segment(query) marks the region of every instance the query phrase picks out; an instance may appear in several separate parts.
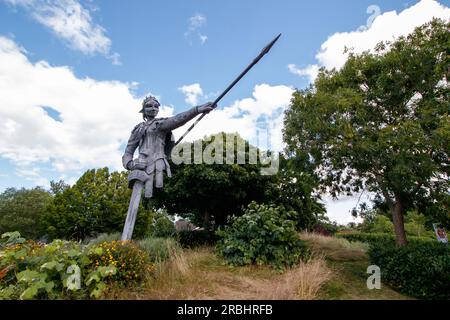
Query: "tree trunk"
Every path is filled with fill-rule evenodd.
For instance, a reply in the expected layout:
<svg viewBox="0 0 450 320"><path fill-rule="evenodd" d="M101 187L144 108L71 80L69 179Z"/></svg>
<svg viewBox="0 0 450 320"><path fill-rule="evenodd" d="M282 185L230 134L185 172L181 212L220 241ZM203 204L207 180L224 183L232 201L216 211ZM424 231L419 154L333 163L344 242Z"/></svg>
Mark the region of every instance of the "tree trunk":
<svg viewBox="0 0 450 320"><path fill-rule="evenodd" d="M393 219L394 229L396 237L396 242L398 246L403 246L407 244L407 240L405 231L404 226L404 212L405 210L404 205L401 199L397 196L395 198L395 203L391 208Z"/></svg>
<svg viewBox="0 0 450 320"><path fill-rule="evenodd" d="M210 215L208 211L204 211L203 216L203 220L204 226L205 228L209 228L210 220Z"/></svg>

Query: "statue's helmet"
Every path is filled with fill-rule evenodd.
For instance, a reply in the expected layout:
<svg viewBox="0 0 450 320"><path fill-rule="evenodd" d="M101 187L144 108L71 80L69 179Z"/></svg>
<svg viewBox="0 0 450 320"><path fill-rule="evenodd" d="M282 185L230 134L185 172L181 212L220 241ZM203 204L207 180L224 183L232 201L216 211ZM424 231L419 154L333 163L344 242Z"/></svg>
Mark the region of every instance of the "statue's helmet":
<svg viewBox="0 0 450 320"><path fill-rule="evenodd" d="M153 96L146 96L142 103L142 107L140 111L138 112L143 113L144 113L144 109L145 105L151 102L152 104L156 104L159 108L160 104L159 101Z"/></svg>

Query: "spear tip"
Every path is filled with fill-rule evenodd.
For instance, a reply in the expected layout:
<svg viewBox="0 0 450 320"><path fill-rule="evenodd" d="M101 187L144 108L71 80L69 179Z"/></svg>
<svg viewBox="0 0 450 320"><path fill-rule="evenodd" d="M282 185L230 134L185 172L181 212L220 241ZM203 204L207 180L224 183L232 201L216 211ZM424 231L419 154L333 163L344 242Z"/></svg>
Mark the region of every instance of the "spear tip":
<svg viewBox="0 0 450 320"><path fill-rule="evenodd" d="M263 55L267 54L272 47L275 43L280 37L282 35L281 33L276 37L262 50L261 54Z"/></svg>

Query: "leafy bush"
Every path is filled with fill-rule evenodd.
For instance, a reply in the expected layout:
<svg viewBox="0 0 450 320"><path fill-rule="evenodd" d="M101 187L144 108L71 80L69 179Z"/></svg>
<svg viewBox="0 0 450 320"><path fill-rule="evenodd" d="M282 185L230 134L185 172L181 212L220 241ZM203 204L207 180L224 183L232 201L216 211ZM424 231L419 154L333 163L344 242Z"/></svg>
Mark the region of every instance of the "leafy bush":
<svg viewBox="0 0 450 320"><path fill-rule="evenodd" d="M130 241L112 241L110 242L104 242L93 248L90 251L89 257L95 267L112 266L116 267L117 271L113 277L113 280L123 284L126 284L132 282L139 282L143 280L149 272L153 271L153 265L149 263L149 258L146 252L141 249L138 245Z"/></svg>
<svg viewBox="0 0 450 320"><path fill-rule="evenodd" d="M150 227L150 233L151 237L158 238L162 237L160 238L170 237L174 236L176 231L175 228L174 224L165 213L155 213L152 224Z"/></svg>
<svg viewBox="0 0 450 320"><path fill-rule="evenodd" d="M289 266L299 262L300 258L306 253L306 246L299 238L295 228L296 212L292 211L287 211L282 207L276 207L272 205L259 205L254 202L252 202L245 211L243 216L237 217L232 217L229 225L222 230L218 230L217 234L220 238L217 244L217 251L222 256L230 263L234 265L260 264L268 264L278 267Z"/></svg>
<svg viewBox="0 0 450 320"><path fill-rule="evenodd" d="M315 233L320 234L325 236L329 236L333 235L337 232L338 228L336 222L332 223L325 221L319 221L319 222L315 224L312 228L312 231Z"/></svg>
<svg viewBox="0 0 450 320"><path fill-rule="evenodd" d="M372 243L369 253L371 263L380 267L381 271L381 279L401 292L418 298L427 299L450 299L450 247L441 243L433 242L411 243L403 247L399 247L392 243L380 243Z"/></svg>
<svg viewBox="0 0 450 320"><path fill-rule="evenodd" d="M82 245L76 242L56 240L49 244L44 244L22 238L18 232L3 234L0 243L0 299L77 299L100 298L110 286L121 285L142 281L153 269L153 264L149 263L149 255L137 245L130 241L119 241L103 242L99 244Z"/></svg>
<svg viewBox="0 0 450 320"><path fill-rule="evenodd" d="M31 240L25 241L18 232L3 234L0 249L0 299L32 299L79 298L83 299L91 297L99 298L107 287L105 280L116 273L116 269L112 264L99 267L92 265L87 248L75 242L56 240L47 245L42 244Z"/></svg>
<svg viewBox="0 0 450 320"><path fill-rule="evenodd" d="M94 238L91 239L87 238L85 239L85 243L88 243L89 246L93 246L98 245L104 242L106 242L117 241L121 239L121 233L117 232L115 233L103 233Z"/></svg>
<svg viewBox="0 0 450 320"><path fill-rule="evenodd" d="M367 243L371 244L384 243L395 243L395 235L391 234L381 233L362 233L357 232L353 233L338 234L335 236L344 238L350 241L358 241ZM432 238L408 236L407 238L410 243L426 243L435 242Z"/></svg>
<svg viewBox="0 0 450 320"><path fill-rule="evenodd" d="M181 249L180 245L175 239L171 238L147 238L139 241L138 243L141 249L145 251L149 256L150 261L155 262L159 262L163 261L167 259L175 252L179 252Z"/></svg>
<svg viewBox="0 0 450 320"><path fill-rule="evenodd" d="M184 230L176 233L176 237L181 246L185 248L190 248L205 245L213 245L217 242L217 237L214 231L208 230Z"/></svg>

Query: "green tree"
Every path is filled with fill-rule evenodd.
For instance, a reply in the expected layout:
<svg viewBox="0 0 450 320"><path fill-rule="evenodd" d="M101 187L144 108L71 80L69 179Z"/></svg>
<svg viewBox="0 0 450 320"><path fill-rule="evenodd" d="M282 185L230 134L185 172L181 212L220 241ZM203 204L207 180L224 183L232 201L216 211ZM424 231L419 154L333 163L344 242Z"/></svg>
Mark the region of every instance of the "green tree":
<svg viewBox="0 0 450 320"><path fill-rule="evenodd" d="M61 193L65 190L71 186L67 184L62 180L56 181L51 180L53 181L50 182L50 192L54 195Z"/></svg>
<svg viewBox="0 0 450 320"><path fill-rule="evenodd" d="M432 224L428 224L425 216L417 211L411 211L406 214L405 220L405 232L409 235L420 237L430 237L434 238L436 236L432 230Z"/></svg>
<svg viewBox="0 0 450 320"><path fill-rule="evenodd" d="M308 162L295 157L288 158L284 155L280 155L280 168L277 177L277 181L271 202L277 205L282 205L288 210L297 212L296 219L296 226L298 230L305 230L312 231L314 227L319 224L325 224L329 223L328 217L325 216L326 211L325 207L320 201L320 196L315 192L315 188L319 185L317 179L312 172ZM300 164L302 167L299 169Z"/></svg>
<svg viewBox="0 0 450 320"><path fill-rule="evenodd" d="M94 169L86 171L72 187L64 187L61 192L57 192L55 196L52 204L46 212L44 221L46 233L53 238L61 238L81 240L89 236L94 236L101 233L113 233L122 231L126 215L131 194L128 184L126 172L109 172L108 168ZM138 237L147 233L152 217L151 211L145 209L141 206L138 213L134 235Z"/></svg>
<svg viewBox="0 0 450 320"><path fill-rule="evenodd" d="M449 23L438 20L433 21L418 28L411 34L392 42L379 43L373 53L351 54L342 69L329 71L322 69L313 86L295 92L290 108L286 111L284 137L288 152L308 155L315 167L320 178L322 191L329 191L334 196L344 193L350 194L366 189L383 197L392 215L397 245L407 244L403 216L408 209L416 207L423 201L434 201L448 192L450 136L449 101L450 90L448 78L450 68L449 49L450 38Z"/></svg>
<svg viewBox="0 0 450 320"><path fill-rule="evenodd" d="M392 234L394 230L392 221L387 217L383 215L377 215L374 220L371 227L370 232L377 233L387 233Z"/></svg>
<svg viewBox="0 0 450 320"><path fill-rule="evenodd" d="M48 205L52 202L52 197L49 192L39 187L31 189L21 188L23 189L7 188L0 196L0 234L13 231L19 231L24 237L34 239L40 237L41 225L42 218Z"/></svg>
<svg viewBox="0 0 450 320"><path fill-rule="evenodd" d="M176 231L174 223L169 217L167 213L163 211L159 211L161 212L155 212L153 216L153 221L150 227L149 234L152 237L157 237L155 238L164 237L170 237L175 235Z"/></svg>
<svg viewBox="0 0 450 320"><path fill-rule="evenodd" d="M192 143L186 143L178 147L181 155L189 149L191 154L191 164L182 163L178 164L171 163L172 177L165 180L164 188L156 191L150 205L159 208L165 208L171 214L178 214L184 217L189 217L193 222L209 227L211 223L218 225L225 225L228 215L238 214L242 207L253 201L257 201L261 203L267 202L273 199L276 189L277 175L261 175L260 170L263 165L259 162L255 164L249 164L249 143L237 135L221 133L220 134L202 139ZM216 141L218 146L222 146L222 155L220 148L211 150L210 154L215 156L217 152L218 158L226 159L226 143L233 144L234 164L227 164L225 159L222 164L218 163L207 164L204 160L200 163L195 163L195 145L199 145L203 153L210 146ZM238 149L238 143L245 146L245 164L236 164Z"/></svg>

